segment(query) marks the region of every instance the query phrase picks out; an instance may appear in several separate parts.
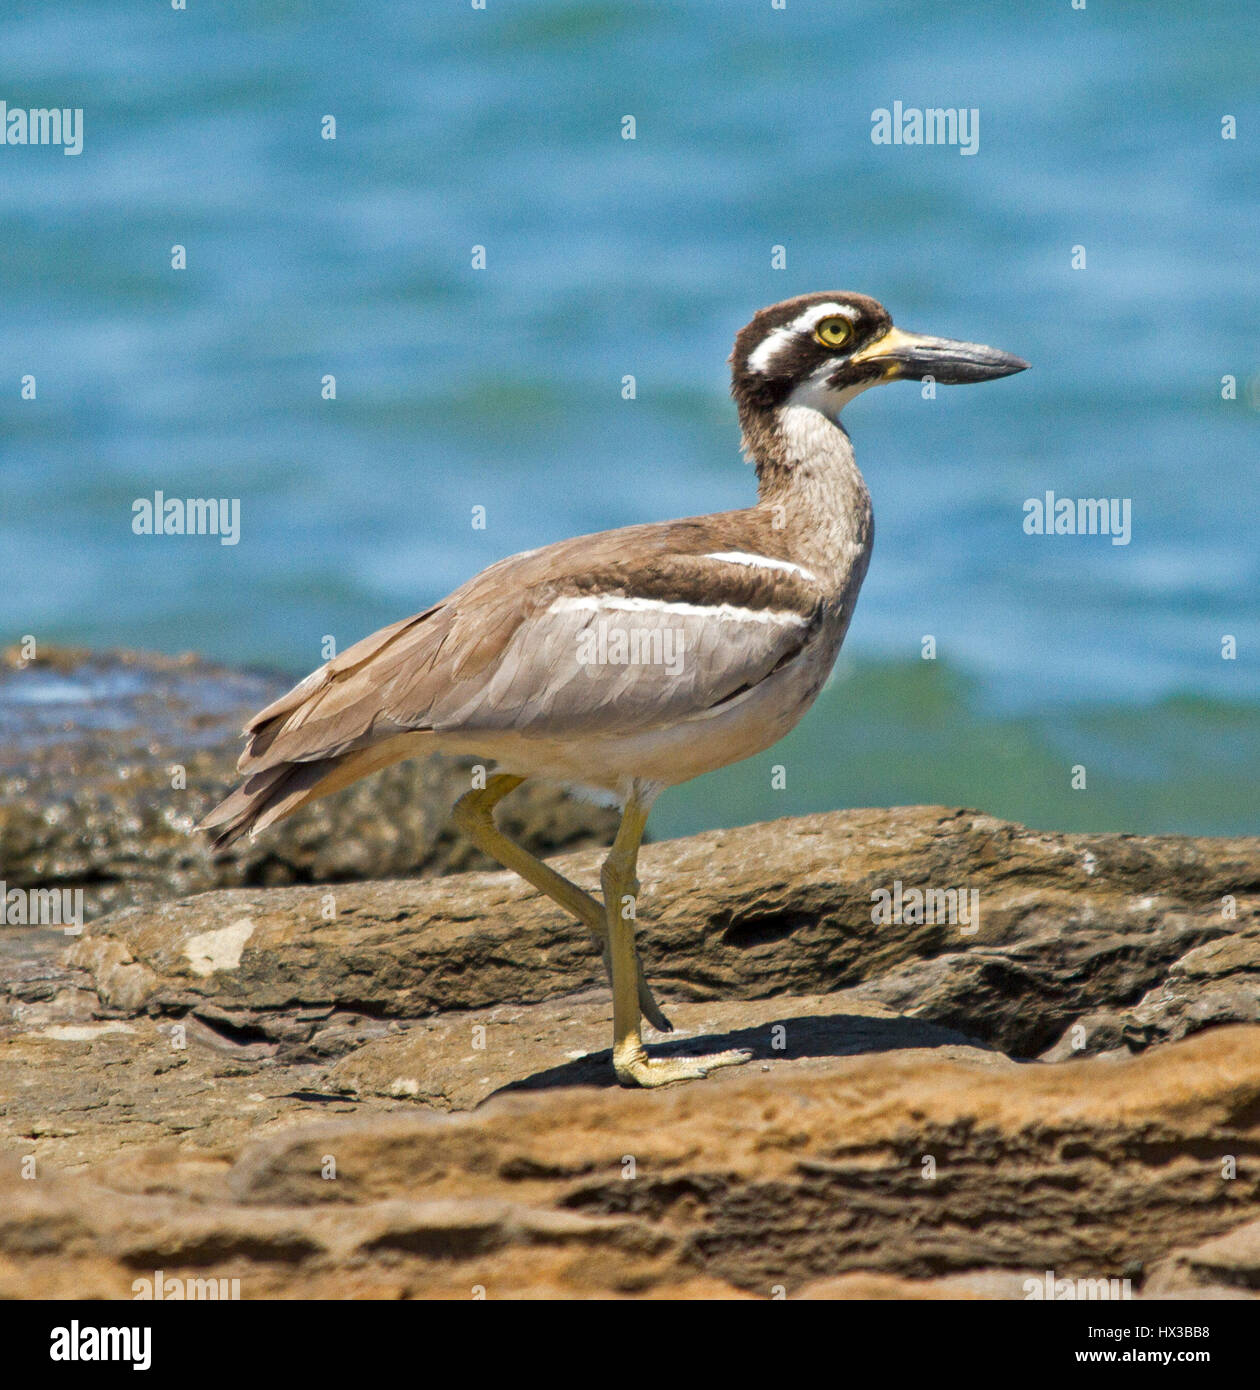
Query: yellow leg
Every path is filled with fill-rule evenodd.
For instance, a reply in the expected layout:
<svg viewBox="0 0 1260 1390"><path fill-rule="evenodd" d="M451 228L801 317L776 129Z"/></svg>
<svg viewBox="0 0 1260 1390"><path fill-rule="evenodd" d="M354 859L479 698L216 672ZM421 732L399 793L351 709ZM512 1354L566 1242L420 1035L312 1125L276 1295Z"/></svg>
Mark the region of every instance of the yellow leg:
<svg viewBox="0 0 1260 1390"><path fill-rule="evenodd" d="M600 947L611 981L612 973L607 916L604 909L596 899L515 842L498 828L493 817L494 806L526 779L500 773L488 779L486 787L469 792L458 800L453 810L453 820L485 853L520 876L586 925ZM655 1000L644 978L636 954L632 979L636 980L638 1001L652 1026L663 1032L672 1031L672 1025Z"/></svg>
<svg viewBox="0 0 1260 1390"><path fill-rule="evenodd" d="M623 1085L653 1087L679 1081L699 1079L715 1068L747 1062L753 1054L739 1049L698 1057L649 1058L641 1041L637 962L634 938L634 905L638 894L637 857L649 810L634 790L627 799L618 833L601 873L608 927L614 1010L613 1064L617 1078Z"/></svg>

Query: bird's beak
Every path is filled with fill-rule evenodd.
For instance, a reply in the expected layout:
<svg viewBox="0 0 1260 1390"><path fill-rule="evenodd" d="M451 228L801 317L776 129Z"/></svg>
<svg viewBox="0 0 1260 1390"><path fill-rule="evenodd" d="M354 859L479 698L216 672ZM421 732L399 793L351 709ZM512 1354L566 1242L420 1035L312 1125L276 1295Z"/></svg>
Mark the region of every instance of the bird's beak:
<svg viewBox="0 0 1260 1390"><path fill-rule="evenodd" d="M870 363L884 367L884 379L903 378L917 380L930 376L942 384L959 384L979 382L1006 376L1026 369L1030 364L1020 358L985 345L908 333L893 326L881 337L860 350L849 359L850 364Z"/></svg>

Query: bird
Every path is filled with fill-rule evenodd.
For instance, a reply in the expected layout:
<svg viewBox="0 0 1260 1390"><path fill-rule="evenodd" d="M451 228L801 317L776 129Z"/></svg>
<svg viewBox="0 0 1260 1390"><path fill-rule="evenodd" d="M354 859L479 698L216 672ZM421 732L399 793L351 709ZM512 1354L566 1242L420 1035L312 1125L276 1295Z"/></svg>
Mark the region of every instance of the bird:
<svg viewBox="0 0 1260 1390"><path fill-rule="evenodd" d="M743 1048L696 1056L651 1055L643 1043L643 1019L659 1032L673 1031L644 977L637 950L638 855L651 806L664 790L768 749L796 725L821 691L845 638L872 552L873 506L840 411L868 388L902 379L964 385L1026 370L1025 360L984 345L904 332L879 302L858 292L815 292L761 308L736 336L729 363L744 452L756 469L757 501L744 509L626 527L565 540L501 559L422 612L384 627L333 657L248 722L238 770L245 780L200 822L220 849L396 761L441 750L494 763L453 806L452 819L485 854L516 873L587 927L603 957L612 990L612 1073L622 1086L655 1087L693 1080L752 1058ZM506 835L495 822L495 806L530 777L613 795L621 808L619 825L600 872L602 902Z"/></svg>

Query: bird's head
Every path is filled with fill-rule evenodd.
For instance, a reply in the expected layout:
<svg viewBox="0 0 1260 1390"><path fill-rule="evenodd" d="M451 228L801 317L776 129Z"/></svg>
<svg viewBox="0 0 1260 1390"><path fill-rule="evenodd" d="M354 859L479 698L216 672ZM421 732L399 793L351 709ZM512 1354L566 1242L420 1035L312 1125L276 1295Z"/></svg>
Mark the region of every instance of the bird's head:
<svg viewBox="0 0 1260 1390"><path fill-rule="evenodd" d="M737 335L731 359L732 392L742 411L764 411L791 404L813 407L834 421L846 402L869 387L901 379L920 380L930 377L942 385L985 381L1024 370L1030 364L1013 355L979 344L908 333L894 326L887 310L871 297L851 292L805 294L762 309Z"/></svg>

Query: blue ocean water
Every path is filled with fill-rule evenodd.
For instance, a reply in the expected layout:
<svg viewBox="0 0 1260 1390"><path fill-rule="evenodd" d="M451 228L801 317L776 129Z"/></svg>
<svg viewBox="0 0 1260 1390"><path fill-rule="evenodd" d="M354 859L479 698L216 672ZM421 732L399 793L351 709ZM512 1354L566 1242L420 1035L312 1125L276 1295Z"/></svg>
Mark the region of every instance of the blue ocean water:
<svg viewBox="0 0 1260 1390"><path fill-rule="evenodd" d="M0 12L0 98L10 107L82 107L84 151L0 145L0 632L51 642L153 648L306 672L329 634L341 645L429 603L496 557L587 530L744 505L754 493L727 393L725 359L734 333L760 305L811 289L856 288L882 299L903 327L997 344L1034 364L1021 377L924 399L909 383L866 394L845 413L877 512L875 557L834 682L780 749L664 797L653 821L658 834L840 805L957 801L1046 826L1218 832L1255 830L1260 775L1257 160L1260 9L1246 0L932 5L880 0L703 3L415 0L239 0L214 6L73 0ZM241 541L133 535L132 503L161 489L167 496L240 498ZM1045 494L1130 499L1133 539L1025 535L1023 503ZM894 104L978 109L980 150L871 143L872 112Z"/></svg>

